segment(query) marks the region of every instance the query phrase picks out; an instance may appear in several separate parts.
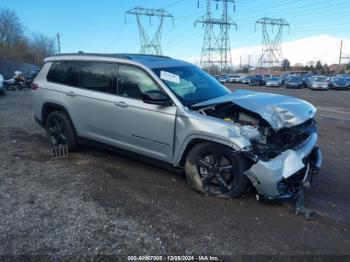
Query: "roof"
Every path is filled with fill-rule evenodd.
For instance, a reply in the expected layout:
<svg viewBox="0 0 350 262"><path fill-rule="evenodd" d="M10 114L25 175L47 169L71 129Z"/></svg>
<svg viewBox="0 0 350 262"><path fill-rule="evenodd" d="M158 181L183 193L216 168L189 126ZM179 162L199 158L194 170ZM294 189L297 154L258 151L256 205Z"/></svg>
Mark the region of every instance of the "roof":
<svg viewBox="0 0 350 262"><path fill-rule="evenodd" d="M70 57L74 56L75 57L79 56L84 57L94 57L109 58L113 58L131 60L142 64L150 68L176 67L181 66L189 66L193 65L184 61L171 58L172 57L158 55L138 54L113 54L91 53L86 53L81 52L77 53L72 53L58 54L50 57L45 60L56 60L61 57L63 61L65 57Z"/></svg>

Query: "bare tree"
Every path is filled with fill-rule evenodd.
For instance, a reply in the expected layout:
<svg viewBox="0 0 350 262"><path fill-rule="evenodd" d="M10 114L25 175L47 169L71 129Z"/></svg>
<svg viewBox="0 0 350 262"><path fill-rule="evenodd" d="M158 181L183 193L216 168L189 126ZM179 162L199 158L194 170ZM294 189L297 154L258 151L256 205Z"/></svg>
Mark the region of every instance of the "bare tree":
<svg viewBox="0 0 350 262"><path fill-rule="evenodd" d="M56 50L55 43L54 39L53 39L41 34L35 34L29 44L30 50L30 51L33 55L33 63L38 64L42 63L43 59L54 54Z"/></svg>
<svg viewBox="0 0 350 262"><path fill-rule="evenodd" d="M44 58L51 55L55 53L55 40L41 34L35 34L31 37L24 36L23 31L23 27L16 13L10 10L6 9L0 9L0 58L6 59L22 63L30 63L38 65L42 63Z"/></svg>
<svg viewBox="0 0 350 262"><path fill-rule="evenodd" d="M23 33L23 29L22 25L19 20L18 16L12 11L7 9L0 9L0 45L3 47L9 47L16 44L22 37Z"/></svg>

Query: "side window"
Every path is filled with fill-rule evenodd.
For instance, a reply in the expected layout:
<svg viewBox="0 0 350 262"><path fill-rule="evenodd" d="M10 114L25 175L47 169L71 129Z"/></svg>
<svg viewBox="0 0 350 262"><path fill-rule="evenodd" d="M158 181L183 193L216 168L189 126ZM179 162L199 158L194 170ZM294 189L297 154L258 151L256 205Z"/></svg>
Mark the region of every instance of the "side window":
<svg viewBox="0 0 350 262"><path fill-rule="evenodd" d="M119 65L118 84L118 95L138 99L142 99L142 93L146 91L155 90L159 90L159 88L152 78L148 74L142 70L132 66L123 65Z"/></svg>
<svg viewBox="0 0 350 262"><path fill-rule="evenodd" d="M80 78L80 87L96 91L114 94L116 94L116 90L117 82L116 80L117 66L118 65L110 63L94 62L83 62L82 67Z"/></svg>
<svg viewBox="0 0 350 262"><path fill-rule="evenodd" d="M81 62L75 61L56 61L58 62L53 62L53 63L48 73L47 78L48 81L73 86L78 86L79 81L80 63Z"/></svg>

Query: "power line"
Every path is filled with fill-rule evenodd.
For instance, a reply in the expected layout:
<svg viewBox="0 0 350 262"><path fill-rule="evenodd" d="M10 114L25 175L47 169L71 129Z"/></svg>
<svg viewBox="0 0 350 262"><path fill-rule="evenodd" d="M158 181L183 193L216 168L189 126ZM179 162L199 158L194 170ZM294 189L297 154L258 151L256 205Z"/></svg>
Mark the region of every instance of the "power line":
<svg viewBox="0 0 350 262"><path fill-rule="evenodd" d="M123 24L123 25L116 35L115 36L108 46L108 48L112 46L114 43L120 36L126 26L126 24Z"/></svg>
<svg viewBox="0 0 350 262"><path fill-rule="evenodd" d="M163 7L164 9L168 9L184 1L185 0L178 0L174 2L173 3L168 5L168 6Z"/></svg>

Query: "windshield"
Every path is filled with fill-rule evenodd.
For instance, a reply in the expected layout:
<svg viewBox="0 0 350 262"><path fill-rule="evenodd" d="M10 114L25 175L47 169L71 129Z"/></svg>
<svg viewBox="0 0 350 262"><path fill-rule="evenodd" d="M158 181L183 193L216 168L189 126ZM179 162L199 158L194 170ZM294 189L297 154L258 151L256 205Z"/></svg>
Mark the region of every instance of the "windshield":
<svg viewBox="0 0 350 262"><path fill-rule="evenodd" d="M313 81L318 82L324 82L328 79L327 78L322 76L320 77L313 77Z"/></svg>
<svg viewBox="0 0 350 262"><path fill-rule="evenodd" d="M349 80L349 78L340 77L338 78L333 78L332 81L335 82L348 82Z"/></svg>
<svg viewBox="0 0 350 262"><path fill-rule="evenodd" d="M295 82L299 81L299 77L290 77L286 80L290 82Z"/></svg>
<svg viewBox="0 0 350 262"><path fill-rule="evenodd" d="M183 67L158 68L153 70L169 88L178 98L183 105L189 105L197 103L211 99L228 94L230 91L225 87L219 83L216 79L212 77L202 70L195 66L187 66Z"/></svg>
<svg viewBox="0 0 350 262"><path fill-rule="evenodd" d="M281 79L278 77L272 77L268 80L274 81L278 81Z"/></svg>

